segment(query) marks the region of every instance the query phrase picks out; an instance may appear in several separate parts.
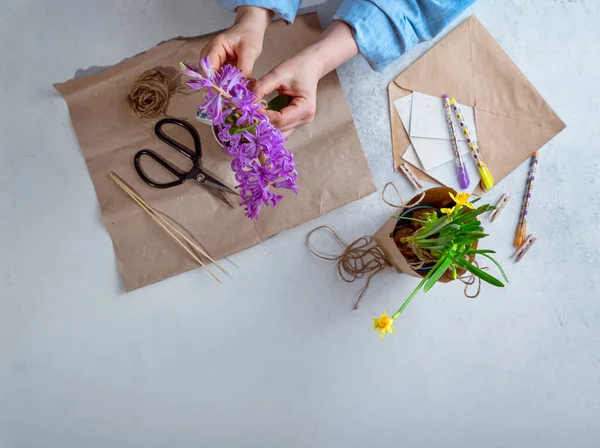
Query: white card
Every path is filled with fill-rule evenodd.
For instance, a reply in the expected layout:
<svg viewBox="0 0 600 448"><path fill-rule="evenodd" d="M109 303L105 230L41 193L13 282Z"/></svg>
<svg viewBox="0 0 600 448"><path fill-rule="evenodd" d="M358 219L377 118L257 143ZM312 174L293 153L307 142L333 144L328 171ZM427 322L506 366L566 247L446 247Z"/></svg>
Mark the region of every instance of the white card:
<svg viewBox="0 0 600 448"><path fill-rule="evenodd" d="M446 118L446 114L442 98L424 94L419 92L414 92L413 95L410 132L409 133L410 137L417 137L450 140L450 132ZM474 141L477 141L476 126L473 107L463 105L459 103L459 107L463 113L464 120ZM466 141L466 137L460 130L458 120L452 111L453 117L457 131L457 141Z"/></svg>
<svg viewBox="0 0 600 448"><path fill-rule="evenodd" d="M469 175L470 183L469 187L466 189L461 188L458 178L456 165L454 161L448 162L428 171L425 171L412 145L410 145L401 158L420 169L440 183L459 192L465 192L472 193L479 183L480 179L476 163L470 156L464 160Z"/></svg>
<svg viewBox="0 0 600 448"><path fill-rule="evenodd" d="M402 158L416 167L425 172L437 181L457 191L466 191L470 193L475 189L480 180L476 164L469 154L465 154L464 159L471 182L468 189L464 190L460 187L454 158L448 162L440 165L430 170L426 170L422 164L413 146L414 145L410 145L404 154ZM410 130L411 120L412 94L399 99L394 102L397 111L405 128Z"/></svg>
<svg viewBox="0 0 600 448"><path fill-rule="evenodd" d="M455 159L454 151L449 129L446 120L442 99L414 91L410 100L405 100L406 97L400 99L395 102L396 108L410 137L414 147L425 170L429 170ZM467 125L475 129L473 108L462 106L466 119ZM464 136L461 132L458 137L461 154L467 159L469 150ZM476 136L476 131L469 130ZM459 127L456 120L457 132Z"/></svg>

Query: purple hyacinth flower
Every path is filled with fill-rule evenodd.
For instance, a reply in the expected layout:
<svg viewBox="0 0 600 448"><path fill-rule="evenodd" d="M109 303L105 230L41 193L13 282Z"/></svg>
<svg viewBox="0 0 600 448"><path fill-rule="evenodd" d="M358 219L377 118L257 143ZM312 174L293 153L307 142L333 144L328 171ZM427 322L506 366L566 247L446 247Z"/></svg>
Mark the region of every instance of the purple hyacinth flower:
<svg viewBox="0 0 600 448"><path fill-rule="evenodd" d="M189 87L195 90L206 89L204 103L199 106L216 127L216 133L228 155L232 157L231 168L239 185L235 186L240 190L240 205L244 207L249 218L257 219L262 206L275 207L284 196L272 192L271 188L283 188L298 192L297 180L298 176L292 154L283 145L286 141L281 132L272 126L265 115L258 112L260 105L256 104L256 95L248 89L248 80L243 77L240 70L230 65L226 65L217 71L211 70L209 58L203 58L200 63L200 68L190 63L182 64L182 72L191 78L187 83ZM231 132L234 123L239 127L248 127L250 123L256 124L251 130L238 134ZM230 116L235 110L236 120L232 120ZM228 94L222 96L223 90Z"/></svg>
<svg viewBox="0 0 600 448"><path fill-rule="evenodd" d="M290 178L289 178L282 181L278 181L273 183L273 187L276 188L281 188L288 189L292 191L296 194L298 194L298 186L294 180Z"/></svg>

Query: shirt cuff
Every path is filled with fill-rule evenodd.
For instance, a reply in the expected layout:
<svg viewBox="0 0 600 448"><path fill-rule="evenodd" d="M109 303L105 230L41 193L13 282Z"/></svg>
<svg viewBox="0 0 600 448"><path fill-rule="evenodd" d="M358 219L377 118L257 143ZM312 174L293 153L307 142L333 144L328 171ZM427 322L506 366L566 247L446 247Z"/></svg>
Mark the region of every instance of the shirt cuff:
<svg viewBox="0 0 600 448"><path fill-rule="evenodd" d="M235 12L236 8L240 6L255 6L271 10L278 16L288 22L293 22L295 18L299 5L299 0L216 0L219 5L223 8L230 11Z"/></svg>
<svg viewBox="0 0 600 448"><path fill-rule="evenodd" d="M342 20L352 27L356 43L360 52L375 71L382 71L391 63L420 41L409 21L405 18L395 23L379 8L369 1L361 0L343 0L333 19Z"/></svg>

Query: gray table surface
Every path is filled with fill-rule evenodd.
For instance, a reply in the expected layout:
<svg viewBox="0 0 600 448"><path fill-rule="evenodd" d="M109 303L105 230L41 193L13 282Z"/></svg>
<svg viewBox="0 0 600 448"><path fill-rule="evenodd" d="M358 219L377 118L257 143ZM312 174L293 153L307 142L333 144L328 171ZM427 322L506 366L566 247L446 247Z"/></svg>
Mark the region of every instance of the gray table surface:
<svg viewBox="0 0 600 448"><path fill-rule="evenodd" d="M542 150L529 227L539 240L518 266L509 260L528 168L523 164L486 197L494 202L506 191L515 198L493 226L486 246L496 248L512 282L505 290L486 288L476 301L463 298L461 284L442 286L416 298L396 325L397 334L380 341L371 328L371 318L384 310L393 312L416 284L414 279L385 272L375 279L359 311L351 311L361 284L346 284L337 277L335 266L312 257L305 248L306 233L319 224L332 224L348 240L376 231L391 213L376 194L269 240L233 257L235 279L220 286L199 269L129 294L123 294L110 240L101 222L94 191L70 123L67 106L50 84L71 78L77 69L111 65L169 38L201 34L227 26L233 17L208 0L54 0L0 0L0 447L8 447L426 447L591 447L600 444L600 237L597 199L599 191L600 94L600 13L597 0L479 1L472 9L569 127ZM378 188L395 180L404 196L413 193L405 178L393 173L386 87L390 80L424 52L432 43L421 45L383 73L374 73L360 56L337 70ZM317 7L324 25L328 23L336 5L332 1Z"/></svg>

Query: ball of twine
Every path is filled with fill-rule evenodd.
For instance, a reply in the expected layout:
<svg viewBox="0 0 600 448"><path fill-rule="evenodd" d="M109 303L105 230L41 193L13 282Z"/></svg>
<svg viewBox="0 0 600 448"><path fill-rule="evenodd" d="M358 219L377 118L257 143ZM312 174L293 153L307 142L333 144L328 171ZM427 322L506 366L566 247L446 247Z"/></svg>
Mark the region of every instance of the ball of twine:
<svg viewBox="0 0 600 448"><path fill-rule="evenodd" d="M174 81L177 77L169 76L158 70L152 69L143 73L136 78L126 99L131 110L140 118L155 118L166 112L170 99L173 94L181 93L186 90L186 86L176 86Z"/></svg>

